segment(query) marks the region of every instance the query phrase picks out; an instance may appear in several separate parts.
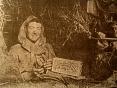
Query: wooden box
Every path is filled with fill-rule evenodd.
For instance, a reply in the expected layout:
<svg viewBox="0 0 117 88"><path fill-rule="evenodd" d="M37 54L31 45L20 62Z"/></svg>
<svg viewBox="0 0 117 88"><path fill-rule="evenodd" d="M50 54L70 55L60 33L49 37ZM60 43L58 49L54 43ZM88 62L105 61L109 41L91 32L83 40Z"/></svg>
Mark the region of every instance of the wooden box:
<svg viewBox="0 0 117 88"><path fill-rule="evenodd" d="M77 76L77 77L81 76L82 68L82 62L80 61L71 60L60 58L54 58L53 60L52 71L54 72L61 73L66 75Z"/></svg>

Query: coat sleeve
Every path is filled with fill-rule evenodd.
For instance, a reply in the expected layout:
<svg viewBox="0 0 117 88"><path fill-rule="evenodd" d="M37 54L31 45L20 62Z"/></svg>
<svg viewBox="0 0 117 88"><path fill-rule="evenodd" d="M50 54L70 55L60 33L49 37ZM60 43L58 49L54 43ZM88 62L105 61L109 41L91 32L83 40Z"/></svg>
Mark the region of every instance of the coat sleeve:
<svg viewBox="0 0 117 88"><path fill-rule="evenodd" d="M5 58L4 57L4 61L0 67L0 76L3 76L1 77L0 78L1 78L5 79L3 78L9 79L13 79L11 78L16 79L17 78L19 74L19 70L17 61L16 57L17 59L17 55L15 58L14 56L16 55L13 55L14 49L11 49L7 54ZM16 52L15 51L15 53L16 53Z"/></svg>
<svg viewBox="0 0 117 88"><path fill-rule="evenodd" d="M8 55L6 59L6 64L8 65L9 69L6 70L9 70L10 69L14 71L15 72L19 72L19 70L18 57L19 57L17 52L18 50L17 51L17 46L13 46L15 47L12 47L10 51L9 50Z"/></svg>
<svg viewBox="0 0 117 88"><path fill-rule="evenodd" d="M9 50L9 55L7 56L9 56L8 60L9 58L9 62L10 64L9 65L13 66L11 67L17 70L15 71L18 71L20 73L27 71L31 71L32 69L32 65L27 63L30 62L26 59L28 58L24 56L24 54L21 49L21 45L17 45L13 47L12 47L10 51ZM22 56L22 57L21 58L21 56Z"/></svg>

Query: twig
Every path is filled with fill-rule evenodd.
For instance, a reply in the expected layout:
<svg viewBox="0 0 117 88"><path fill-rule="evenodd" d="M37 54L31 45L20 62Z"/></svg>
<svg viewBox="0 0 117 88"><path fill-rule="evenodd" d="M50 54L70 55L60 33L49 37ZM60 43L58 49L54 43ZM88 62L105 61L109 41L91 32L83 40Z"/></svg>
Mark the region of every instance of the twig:
<svg viewBox="0 0 117 88"><path fill-rule="evenodd" d="M69 39L70 39L71 35L73 32L70 32L68 36L67 37L67 38L62 45L64 46Z"/></svg>

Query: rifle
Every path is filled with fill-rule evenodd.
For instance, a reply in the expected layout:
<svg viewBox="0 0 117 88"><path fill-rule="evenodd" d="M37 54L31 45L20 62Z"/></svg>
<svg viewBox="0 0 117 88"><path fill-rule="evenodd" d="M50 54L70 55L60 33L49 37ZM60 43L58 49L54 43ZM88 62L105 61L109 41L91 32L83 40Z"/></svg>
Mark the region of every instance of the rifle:
<svg viewBox="0 0 117 88"><path fill-rule="evenodd" d="M104 40L116 42L117 40L117 38L98 38L92 37L88 39L97 40Z"/></svg>

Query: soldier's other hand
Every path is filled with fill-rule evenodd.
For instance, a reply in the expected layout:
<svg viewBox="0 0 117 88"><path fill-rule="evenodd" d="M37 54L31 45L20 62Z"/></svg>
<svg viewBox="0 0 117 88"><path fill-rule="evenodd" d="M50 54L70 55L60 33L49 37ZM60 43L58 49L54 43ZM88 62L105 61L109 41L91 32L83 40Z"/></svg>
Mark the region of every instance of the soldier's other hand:
<svg viewBox="0 0 117 88"><path fill-rule="evenodd" d="M43 56L39 56L35 57L38 58L36 60L39 66L43 66L44 60L42 57Z"/></svg>

